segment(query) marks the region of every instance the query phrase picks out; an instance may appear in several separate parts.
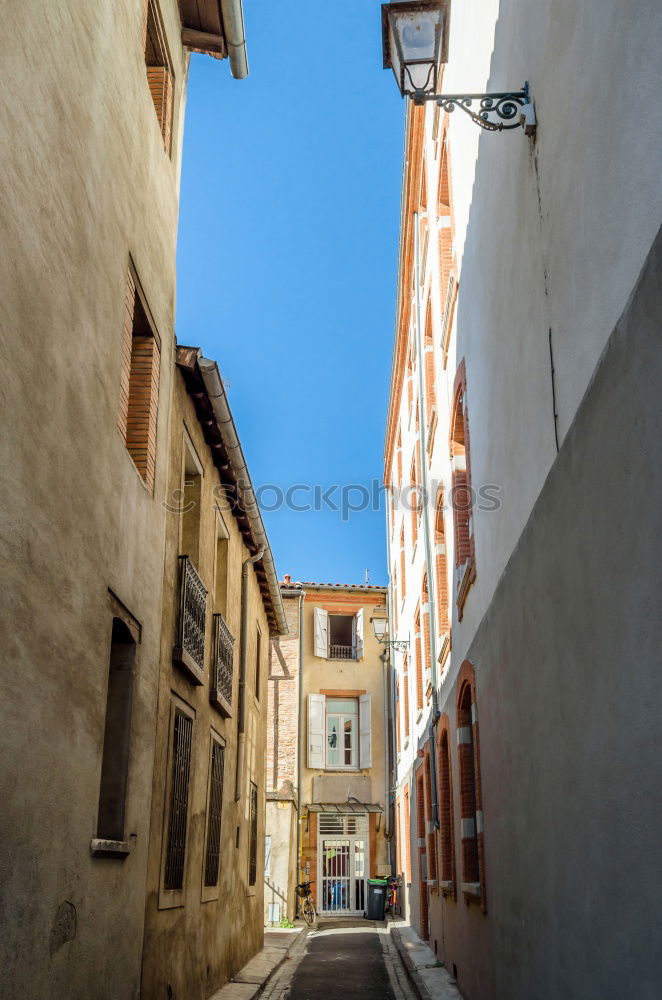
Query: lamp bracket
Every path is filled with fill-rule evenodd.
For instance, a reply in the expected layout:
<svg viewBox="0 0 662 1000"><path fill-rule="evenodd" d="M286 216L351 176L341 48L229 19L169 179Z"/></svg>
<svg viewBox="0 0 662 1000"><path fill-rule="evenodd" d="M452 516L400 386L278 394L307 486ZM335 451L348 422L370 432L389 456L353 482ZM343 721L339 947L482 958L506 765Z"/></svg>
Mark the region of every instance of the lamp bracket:
<svg viewBox="0 0 662 1000"><path fill-rule="evenodd" d="M521 90L507 92L459 94L429 94L422 91L413 91L411 95L414 105L421 105L430 100L450 114L458 107L463 111L480 127L488 131L499 131L515 129L521 127L520 112L524 105L530 104L528 81ZM480 102L476 111L472 106L474 101ZM527 127L527 134L532 134Z"/></svg>

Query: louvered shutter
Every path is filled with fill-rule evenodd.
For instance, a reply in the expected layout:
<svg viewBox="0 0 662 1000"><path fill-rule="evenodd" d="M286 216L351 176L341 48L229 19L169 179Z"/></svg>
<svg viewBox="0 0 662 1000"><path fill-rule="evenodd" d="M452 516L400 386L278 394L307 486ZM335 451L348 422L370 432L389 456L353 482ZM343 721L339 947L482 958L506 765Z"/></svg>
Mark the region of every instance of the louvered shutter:
<svg viewBox="0 0 662 1000"><path fill-rule="evenodd" d="M313 769L324 769L324 740L325 718L325 696L320 694L309 694L308 699L308 768Z"/></svg>
<svg viewBox="0 0 662 1000"><path fill-rule="evenodd" d="M371 768L371 694L365 694L360 696L359 701L359 736L360 756L359 765L361 769Z"/></svg>
<svg viewBox="0 0 662 1000"><path fill-rule="evenodd" d="M355 634L356 656L357 660L363 658L364 644L363 638L364 634L364 612L362 608L355 614Z"/></svg>
<svg viewBox="0 0 662 1000"><path fill-rule="evenodd" d="M314 654L319 657L328 658L328 612L320 608L314 608Z"/></svg>

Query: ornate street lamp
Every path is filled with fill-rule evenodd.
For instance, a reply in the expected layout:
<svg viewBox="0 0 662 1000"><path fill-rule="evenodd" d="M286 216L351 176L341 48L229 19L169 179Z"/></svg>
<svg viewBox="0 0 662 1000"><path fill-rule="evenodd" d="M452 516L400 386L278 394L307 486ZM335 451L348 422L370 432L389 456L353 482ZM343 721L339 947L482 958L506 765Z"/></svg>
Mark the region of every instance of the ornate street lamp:
<svg viewBox="0 0 662 1000"><path fill-rule="evenodd" d="M440 66L447 61L449 22L449 0L401 0L382 5L383 66L392 68L402 97L409 96L417 106L433 100L440 108L450 113L458 107L483 129L490 131L510 130L523 126L527 135L535 134L536 118L527 83L518 91L478 94L454 94L444 95L437 93ZM473 101L478 101L478 110L473 109Z"/></svg>
<svg viewBox="0 0 662 1000"><path fill-rule="evenodd" d="M409 640L389 640L385 637L388 635L388 620L384 618L372 618L373 631L376 639L382 644L387 647L402 651L409 649Z"/></svg>

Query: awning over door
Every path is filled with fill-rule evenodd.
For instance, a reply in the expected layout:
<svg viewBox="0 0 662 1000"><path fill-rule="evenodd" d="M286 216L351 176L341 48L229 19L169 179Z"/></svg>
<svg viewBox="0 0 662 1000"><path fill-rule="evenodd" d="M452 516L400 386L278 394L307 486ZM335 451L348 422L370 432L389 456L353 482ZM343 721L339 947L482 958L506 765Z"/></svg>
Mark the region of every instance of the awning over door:
<svg viewBox="0 0 662 1000"><path fill-rule="evenodd" d="M371 803L349 802L340 804L326 803L311 803L307 807L309 813L334 813L338 814L377 813L384 813L382 805Z"/></svg>

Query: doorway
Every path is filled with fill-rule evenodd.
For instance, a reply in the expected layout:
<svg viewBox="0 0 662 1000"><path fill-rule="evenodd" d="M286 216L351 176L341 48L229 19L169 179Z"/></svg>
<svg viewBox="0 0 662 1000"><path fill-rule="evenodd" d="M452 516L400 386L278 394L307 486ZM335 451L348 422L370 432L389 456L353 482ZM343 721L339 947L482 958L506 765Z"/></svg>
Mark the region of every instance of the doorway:
<svg viewBox="0 0 662 1000"><path fill-rule="evenodd" d="M368 814L353 814L319 813L318 817L319 825L318 848L318 910L325 915L362 915L366 905L366 883L369 864Z"/></svg>

